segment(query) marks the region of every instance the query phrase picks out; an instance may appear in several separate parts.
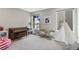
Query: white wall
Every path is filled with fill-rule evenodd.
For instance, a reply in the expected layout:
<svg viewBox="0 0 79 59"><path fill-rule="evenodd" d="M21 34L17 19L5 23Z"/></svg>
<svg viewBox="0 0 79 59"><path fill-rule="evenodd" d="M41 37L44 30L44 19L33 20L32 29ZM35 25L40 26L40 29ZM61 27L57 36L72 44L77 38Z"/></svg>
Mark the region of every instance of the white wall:
<svg viewBox="0 0 79 59"><path fill-rule="evenodd" d="M77 8L73 9L73 17L74 15L73 20L73 31L74 33L77 37L78 39L78 24L77 13Z"/></svg>
<svg viewBox="0 0 79 59"><path fill-rule="evenodd" d="M77 23L77 27L78 31L77 30L78 34L78 44L79 42L79 7L77 10L77 21L78 19Z"/></svg>
<svg viewBox="0 0 79 59"><path fill-rule="evenodd" d="M39 14L41 16L40 25L40 29L51 30L56 30L56 13L52 10L54 9L46 9L48 10L44 10L37 12L32 13L32 15L37 14ZM50 21L50 23L46 24L45 22L45 18L48 17L49 17Z"/></svg>
<svg viewBox="0 0 79 59"><path fill-rule="evenodd" d="M27 26L27 24L30 20L30 13L27 12L18 8L0 8L0 26L3 26L5 28L16 27L20 27Z"/></svg>
<svg viewBox="0 0 79 59"><path fill-rule="evenodd" d="M48 9L36 12L32 13L32 15L40 14L39 15L41 16L40 25L40 29L51 30L56 30L57 28L57 22L56 18L57 14L56 16L56 11L63 10L66 8L51 8L49 9ZM46 24L45 22L45 18L48 17L50 18L50 23Z"/></svg>
<svg viewBox="0 0 79 59"><path fill-rule="evenodd" d="M60 11L61 11L65 10L64 11L68 8L50 8L52 9L48 9L36 12L32 13L32 15L36 15L37 14L38 16L38 13L41 17L40 24L40 29L44 29L47 30L45 29L50 30L56 30L57 28L57 17L56 19L57 15L56 13ZM72 18L73 20L72 19L73 23L73 32L74 32L76 36L78 36L78 32L79 28L77 26L78 22L77 24L77 18L76 20L77 16L77 12L76 8L74 8L76 9L72 8L73 12L73 16L75 17ZM44 17L50 17L50 23L48 24L46 24L44 19L46 18ZM79 9L78 8L78 10L79 10ZM77 28L78 28L78 29L77 30Z"/></svg>

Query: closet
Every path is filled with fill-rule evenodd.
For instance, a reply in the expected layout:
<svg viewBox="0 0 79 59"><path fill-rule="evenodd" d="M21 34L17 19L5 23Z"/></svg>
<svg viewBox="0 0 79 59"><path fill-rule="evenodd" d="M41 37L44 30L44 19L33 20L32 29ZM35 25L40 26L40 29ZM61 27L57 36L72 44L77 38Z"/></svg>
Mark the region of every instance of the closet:
<svg viewBox="0 0 79 59"><path fill-rule="evenodd" d="M56 37L56 40L63 42L65 42L67 44L75 44L73 43L77 42L77 35L78 37L77 30L77 20L76 13L77 15L76 10L77 9L70 8L72 9L68 9L60 10L56 12L57 17L56 21L57 19L57 30L59 31Z"/></svg>
<svg viewBox="0 0 79 59"><path fill-rule="evenodd" d="M76 28L77 24L76 13L76 9L72 8L68 9L60 10L56 11L56 16L57 26L57 30L59 30L63 22L66 21L73 32L77 33L77 26Z"/></svg>

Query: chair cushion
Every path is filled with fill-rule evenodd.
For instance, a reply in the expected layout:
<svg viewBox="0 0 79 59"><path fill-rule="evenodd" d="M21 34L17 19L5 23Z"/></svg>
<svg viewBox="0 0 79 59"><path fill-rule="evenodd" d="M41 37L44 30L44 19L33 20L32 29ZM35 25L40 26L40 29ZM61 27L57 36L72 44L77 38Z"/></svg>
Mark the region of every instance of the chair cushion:
<svg viewBox="0 0 79 59"><path fill-rule="evenodd" d="M0 37L0 50L4 50L8 48L11 44L11 40L6 37Z"/></svg>

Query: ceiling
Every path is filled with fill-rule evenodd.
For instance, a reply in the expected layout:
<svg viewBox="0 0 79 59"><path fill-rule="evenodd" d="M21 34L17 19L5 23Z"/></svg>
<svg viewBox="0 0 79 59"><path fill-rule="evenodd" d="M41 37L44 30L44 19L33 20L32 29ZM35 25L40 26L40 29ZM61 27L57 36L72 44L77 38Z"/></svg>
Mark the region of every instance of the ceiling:
<svg viewBox="0 0 79 59"><path fill-rule="evenodd" d="M22 9L29 12L34 12L46 9L48 8L20 8Z"/></svg>

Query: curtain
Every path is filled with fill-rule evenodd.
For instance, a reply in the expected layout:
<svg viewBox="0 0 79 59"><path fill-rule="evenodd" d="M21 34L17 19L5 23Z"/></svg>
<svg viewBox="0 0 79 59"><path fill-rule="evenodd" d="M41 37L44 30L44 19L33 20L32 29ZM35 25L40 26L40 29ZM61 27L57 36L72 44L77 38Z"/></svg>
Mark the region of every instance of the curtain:
<svg viewBox="0 0 79 59"><path fill-rule="evenodd" d="M72 31L67 23L68 22L64 22L61 27L59 31L57 32L55 36L55 40L62 42L64 42L67 46L69 44L73 44L78 41L77 38Z"/></svg>

